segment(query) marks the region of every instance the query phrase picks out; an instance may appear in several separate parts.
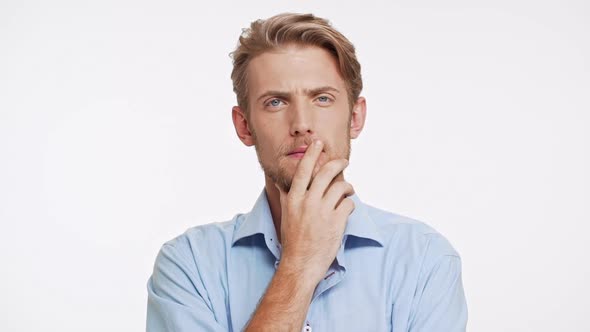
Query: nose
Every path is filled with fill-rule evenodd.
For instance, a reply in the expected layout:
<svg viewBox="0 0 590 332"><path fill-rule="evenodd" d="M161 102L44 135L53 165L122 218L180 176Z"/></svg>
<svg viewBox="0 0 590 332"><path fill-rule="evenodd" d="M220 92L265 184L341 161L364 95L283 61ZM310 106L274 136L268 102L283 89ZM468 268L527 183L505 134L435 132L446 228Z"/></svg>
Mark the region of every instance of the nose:
<svg viewBox="0 0 590 332"><path fill-rule="evenodd" d="M293 136L304 136L314 134L313 123L313 116L310 107L306 107L305 103L296 103L292 108L291 116L290 133Z"/></svg>

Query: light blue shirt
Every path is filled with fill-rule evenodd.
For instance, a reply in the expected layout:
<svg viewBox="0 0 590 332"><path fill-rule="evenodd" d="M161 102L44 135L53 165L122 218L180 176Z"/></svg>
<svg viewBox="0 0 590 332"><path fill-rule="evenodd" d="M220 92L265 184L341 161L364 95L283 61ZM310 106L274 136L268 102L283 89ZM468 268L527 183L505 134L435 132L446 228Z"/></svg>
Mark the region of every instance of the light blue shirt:
<svg viewBox="0 0 590 332"><path fill-rule="evenodd" d="M468 313L461 277L461 260L459 254L443 236L422 222L375 208L361 202L357 195L352 195L356 207L348 219L342 245L333 263L315 290L304 324L303 331L347 331L364 332L381 331L444 332L465 331ZM147 331L242 331L255 311L280 262L281 254L265 191L263 190L250 213L237 215L230 221L197 226L163 245L157 257L152 275L148 282Z"/></svg>

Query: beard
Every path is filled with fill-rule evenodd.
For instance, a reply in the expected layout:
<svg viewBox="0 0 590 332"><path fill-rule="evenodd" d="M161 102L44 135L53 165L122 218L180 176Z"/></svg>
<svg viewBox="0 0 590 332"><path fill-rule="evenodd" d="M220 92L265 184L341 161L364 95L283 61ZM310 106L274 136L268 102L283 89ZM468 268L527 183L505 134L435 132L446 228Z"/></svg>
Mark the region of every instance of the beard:
<svg viewBox="0 0 590 332"><path fill-rule="evenodd" d="M311 141L298 142L293 144L288 144L280 146L271 156L268 161L263 160L262 156L264 156L266 152L259 142L254 131L250 131L255 141L255 148L260 166L266 176L272 180L276 184L285 192L289 192L292 185L293 177L297 169L289 165L284 165L292 163L289 159L288 153L293 150L302 145L311 145ZM350 133L347 129L345 139L342 146L330 146L325 143L323 151L328 158L326 162L335 159L345 158L349 161L351 150L350 137ZM312 182L315 175L314 173L307 188L308 189Z"/></svg>

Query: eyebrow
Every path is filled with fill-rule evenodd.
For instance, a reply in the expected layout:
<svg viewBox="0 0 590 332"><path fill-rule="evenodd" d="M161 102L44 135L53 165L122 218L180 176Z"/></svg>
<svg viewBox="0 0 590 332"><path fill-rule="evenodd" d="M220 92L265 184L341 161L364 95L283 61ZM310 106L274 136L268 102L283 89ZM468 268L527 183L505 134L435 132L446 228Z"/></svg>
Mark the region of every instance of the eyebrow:
<svg viewBox="0 0 590 332"><path fill-rule="evenodd" d="M311 89L304 89L303 91L305 95L311 96L319 94L325 92L334 92L339 93L341 92L337 89L331 86L324 86L320 87ZM257 102L258 101L263 98L270 96L275 96L283 98L287 98L291 93L283 91L275 90L268 90L262 94L257 98Z"/></svg>

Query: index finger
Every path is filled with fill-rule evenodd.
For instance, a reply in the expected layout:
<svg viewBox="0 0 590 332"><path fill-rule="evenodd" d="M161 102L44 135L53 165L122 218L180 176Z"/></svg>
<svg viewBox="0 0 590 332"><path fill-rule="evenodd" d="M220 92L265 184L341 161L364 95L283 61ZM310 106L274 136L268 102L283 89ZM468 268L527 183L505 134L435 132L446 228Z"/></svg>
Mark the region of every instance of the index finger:
<svg viewBox="0 0 590 332"><path fill-rule="evenodd" d="M310 183L312 174L323 147L323 143L319 140L315 140L307 149L304 155L300 161L298 165L297 169L293 177L290 192L294 195L301 196L305 194Z"/></svg>

